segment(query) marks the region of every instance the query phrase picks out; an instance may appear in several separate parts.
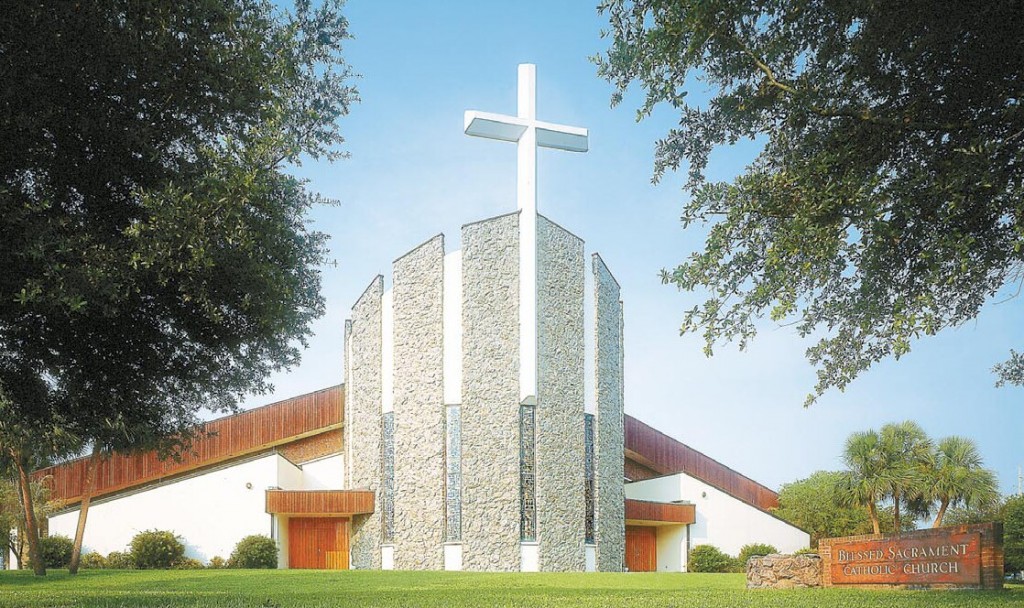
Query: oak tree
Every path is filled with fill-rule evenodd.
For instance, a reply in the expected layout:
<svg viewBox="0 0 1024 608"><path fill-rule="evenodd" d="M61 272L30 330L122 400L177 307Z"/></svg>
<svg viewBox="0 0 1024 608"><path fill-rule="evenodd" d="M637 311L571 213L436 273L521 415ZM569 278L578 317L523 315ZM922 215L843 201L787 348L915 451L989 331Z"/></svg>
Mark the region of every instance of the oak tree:
<svg viewBox="0 0 1024 608"><path fill-rule="evenodd" d="M1000 289L1024 281L1024 12L1017 0L970 3L942 0L887 2L868 0L605 0L599 7L610 19L610 48L596 60L600 74L616 86L613 104L636 82L647 96L637 116L641 119L663 104L678 114L678 123L656 146L655 179L688 164L690 195L682 213L683 223L708 225L706 247L663 275L664 280L686 290L706 289L708 300L685 313L682 332L702 332L708 355L720 341L737 341L742 348L755 334L759 318L791 323L815 341L806 355L817 368L817 381L807 405L829 388L842 388L878 360L908 353L914 340L972 320ZM762 138L765 146L753 163L731 182L710 182L704 174L712 150L748 138ZM1020 384L1024 378L1024 357L1015 353L996 370L1002 379ZM686 94L696 89L710 90L710 99L696 101Z"/></svg>
<svg viewBox="0 0 1024 608"><path fill-rule="evenodd" d="M5 5L0 30L0 195L0 399L7 428L0 430L0 446L23 479L32 451L52 444L35 437L70 436L96 454L155 447L169 453L186 445L201 408L232 409L246 393L266 390L268 373L295 364L315 318L324 310L318 265L325 255L325 236L309 228L307 212L322 199L286 169L304 159L337 158L342 138L336 121L357 97L340 50L349 30L338 0L299 0L287 11L268 0L105 0L98 2L13 2ZM38 534L28 529L30 544Z"/></svg>

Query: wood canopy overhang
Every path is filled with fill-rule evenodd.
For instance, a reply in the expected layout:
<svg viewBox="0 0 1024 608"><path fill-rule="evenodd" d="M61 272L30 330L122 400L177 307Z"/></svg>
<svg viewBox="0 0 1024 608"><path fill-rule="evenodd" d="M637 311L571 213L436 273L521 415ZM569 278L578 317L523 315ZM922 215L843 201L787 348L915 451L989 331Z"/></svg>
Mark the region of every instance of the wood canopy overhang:
<svg viewBox="0 0 1024 608"><path fill-rule="evenodd" d="M627 499L625 499L625 519L627 525L651 526L674 525L686 525L695 523L695 504L673 503Z"/></svg>
<svg viewBox="0 0 1024 608"><path fill-rule="evenodd" d="M266 490L266 512L272 514L311 517L343 517L374 512L375 502L374 492L365 490L272 490Z"/></svg>

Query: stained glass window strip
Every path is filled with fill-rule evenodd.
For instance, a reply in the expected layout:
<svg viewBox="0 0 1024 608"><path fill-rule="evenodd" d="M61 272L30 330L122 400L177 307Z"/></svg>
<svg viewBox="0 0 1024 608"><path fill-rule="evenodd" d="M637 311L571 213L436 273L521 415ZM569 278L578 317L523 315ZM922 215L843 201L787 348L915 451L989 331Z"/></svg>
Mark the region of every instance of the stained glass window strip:
<svg viewBox="0 0 1024 608"><path fill-rule="evenodd" d="M585 512L585 542L591 544L595 543L595 458L594 429L595 419L592 414L585 414L584 420L585 448L584 460L585 484L584 488Z"/></svg>
<svg viewBox="0 0 1024 608"><path fill-rule="evenodd" d="M445 541L452 542L461 540L461 417L460 406L452 405L446 407L446 524Z"/></svg>
<svg viewBox="0 0 1024 608"><path fill-rule="evenodd" d="M383 414L382 494L381 498L382 508L382 528L383 542L388 543L394 542L394 495L395 491L394 474L395 453L394 438L394 412L388 412Z"/></svg>
<svg viewBox="0 0 1024 608"><path fill-rule="evenodd" d="M521 405L520 410L520 526L522 541L535 541L537 537L536 526L536 488L535 465L535 407L531 405Z"/></svg>

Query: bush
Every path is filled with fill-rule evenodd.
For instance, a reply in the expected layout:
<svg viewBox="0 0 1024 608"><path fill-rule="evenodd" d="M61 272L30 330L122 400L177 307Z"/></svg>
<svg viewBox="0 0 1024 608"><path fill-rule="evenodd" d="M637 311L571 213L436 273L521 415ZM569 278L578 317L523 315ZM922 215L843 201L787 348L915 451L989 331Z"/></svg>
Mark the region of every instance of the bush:
<svg viewBox="0 0 1024 608"><path fill-rule="evenodd" d="M234 568L269 569L277 567L277 547L275 542L267 536L259 535L250 535L239 541L229 559L229 565Z"/></svg>
<svg viewBox="0 0 1024 608"><path fill-rule="evenodd" d="M211 569L222 569L228 567L228 562L223 558L219 556L213 556L209 561L207 567Z"/></svg>
<svg viewBox="0 0 1024 608"><path fill-rule="evenodd" d="M92 552L81 555L80 567L83 569L104 569L108 567L107 559L101 554L96 552Z"/></svg>
<svg viewBox="0 0 1024 608"><path fill-rule="evenodd" d="M196 559L187 557L183 557L173 564L172 569L177 570L189 570L202 569L205 567L203 563Z"/></svg>
<svg viewBox="0 0 1024 608"><path fill-rule="evenodd" d="M758 556L763 556L771 554L779 553L778 549L770 544L758 543L743 545L737 558L738 567L745 569L747 563L751 557Z"/></svg>
<svg viewBox="0 0 1024 608"><path fill-rule="evenodd" d="M130 544L131 553L135 567L139 569L169 569L184 557L184 546L180 539L171 531L149 530L138 533L132 540Z"/></svg>
<svg viewBox="0 0 1024 608"><path fill-rule="evenodd" d="M818 550L815 548L808 547L797 550L792 554L796 555L818 555Z"/></svg>
<svg viewBox="0 0 1024 608"><path fill-rule="evenodd" d="M106 556L106 568L111 569L126 570L135 568L135 565L133 557L131 553L125 552L113 551Z"/></svg>
<svg viewBox="0 0 1024 608"><path fill-rule="evenodd" d="M43 562L46 568L67 568L70 562L73 546L73 542L70 538L60 535L52 536L41 538L39 546Z"/></svg>
<svg viewBox="0 0 1024 608"><path fill-rule="evenodd" d="M699 545L692 548L690 552L688 566L688 571L693 572L720 573L733 571L736 567L736 560L712 545Z"/></svg>

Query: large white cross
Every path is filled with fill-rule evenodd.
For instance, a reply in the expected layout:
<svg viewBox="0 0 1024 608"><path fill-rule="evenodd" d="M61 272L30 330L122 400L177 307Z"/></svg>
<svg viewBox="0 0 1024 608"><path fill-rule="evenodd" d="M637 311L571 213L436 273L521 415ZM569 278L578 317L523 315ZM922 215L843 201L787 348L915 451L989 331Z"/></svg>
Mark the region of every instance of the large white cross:
<svg viewBox="0 0 1024 608"><path fill-rule="evenodd" d="M520 402L536 405L537 385L537 257L536 237L537 205L536 159L538 146L568 151L583 152L588 151L588 130L583 128L543 122L536 119L536 67L532 64L519 64L518 69L518 102L517 115L513 116L474 111L465 111L464 130L467 135L517 143L517 206L519 210L520 254L519 266L520 364Z"/></svg>
<svg viewBox="0 0 1024 608"><path fill-rule="evenodd" d="M517 194L517 207L527 214L536 214L536 147L543 147L585 153L588 149L588 129L545 122L536 120L536 66L532 64L519 64L518 69L518 116L504 115L471 110L465 112L464 131L468 135L518 143Z"/></svg>

